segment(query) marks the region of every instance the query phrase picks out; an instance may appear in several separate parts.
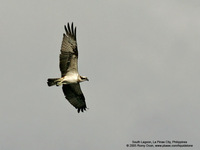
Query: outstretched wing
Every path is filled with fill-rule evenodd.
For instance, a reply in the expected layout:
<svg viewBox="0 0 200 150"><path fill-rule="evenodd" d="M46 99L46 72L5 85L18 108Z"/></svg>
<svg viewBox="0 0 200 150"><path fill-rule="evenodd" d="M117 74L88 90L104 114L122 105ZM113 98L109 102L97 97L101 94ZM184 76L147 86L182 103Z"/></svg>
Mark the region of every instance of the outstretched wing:
<svg viewBox="0 0 200 150"><path fill-rule="evenodd" d="M66 34L63 34L63 38L61 48L60 61L60 65L61 77L65 76L67 72L72 72L77 73L78 71L78 53L76 37L76 26L74 29L73 24L72 22L71 26L71 28L68 22L67 26L68 27L64 26L65 28Z"/></svg>
<svg viewBox="0 0 200 150"><path fill-rule="evenodd" d="M81 90L80 85L79 83L76 83L72 84L63 84L63 87L62 88L65 96L68 101L77 109L78 113L81 111L84 112L82 111L86 110L87 107L86 106L85 98Z"/></svg>

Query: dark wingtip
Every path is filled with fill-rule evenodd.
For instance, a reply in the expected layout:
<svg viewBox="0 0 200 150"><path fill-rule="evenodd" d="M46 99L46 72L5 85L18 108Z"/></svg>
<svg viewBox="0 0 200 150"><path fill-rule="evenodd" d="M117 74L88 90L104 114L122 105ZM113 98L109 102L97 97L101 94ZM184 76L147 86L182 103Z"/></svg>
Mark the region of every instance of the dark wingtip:
<svg viewBox="0 0 200 150"><path fill-rule="evenodd" d="M73 27L74 29L73 25L73 21L71 25L72 34L74 35L74 34Z"/></svg>
<svg viewBox="0 0 200 150"><path fill-rule="evenodd" d="M70 27L70 26L69 22L67 25L70 36L72 33Z"/></svg>
<svg viewBox="0 0 200 150"><path fill-rule="evenodd" d="M64 25L64 28L66 32L67 35L68 33L68 31L66 25Z"/></svg>
<svg viewBox="0 0 200 150"><path fill-rule="evenodd" d="M77 112L80 113L80 110L82 112L87 111L85 110L89 108L86 107L82 107L84 108L77 108Z"/></svg>
<svg viewBox="0 0 200 150"><path fill-rule="evenodd" d="M74 30L75 34L74 32L75 36L75 40L76 38L76 28L75 26L75 32Z"/></svg>
<svg viewBox="0 0 200 150"><path fill-rule="evenodd" d="M65 29L67 35L73 37L76 41L76 28L73 23L72 21L71 25L71 27L69 22L68 21L67 25L64 25L64 29Z"/></svg>

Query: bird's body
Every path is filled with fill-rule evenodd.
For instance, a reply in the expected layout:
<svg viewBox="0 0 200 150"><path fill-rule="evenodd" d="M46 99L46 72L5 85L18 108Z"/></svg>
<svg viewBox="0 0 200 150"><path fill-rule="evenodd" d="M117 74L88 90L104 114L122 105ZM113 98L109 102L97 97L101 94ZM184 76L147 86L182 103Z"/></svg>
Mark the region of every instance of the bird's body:
<svg viewBox="0 0 200 150"><path fill-rule="evenodd" d="M63 80L63 84L69 84L81 82L79 80L79 75L76 73L70 73L70 72L65 75L67 76L64 76Z"/></svg>
<svg viewBox="0 0 200 150"><path fill-rule="evenodd" d="M81 90L79 82L88 81L87 77L83 76L80 76L78 72L78 51L76 37L76 28L73 27L73 22L71 25L71 29L69 24L69 22L67 28L65 25L65 28L66 34L63 34L63 39L61 47L60 62L60 64L61 78L49 78L47 82L48 86L52 86L54 85L58 86L62 85L63 86L62 88L65 96L72 105L77 109L78 109L78 112L86 110L87 106L86 108L85 98Z"/></svg>

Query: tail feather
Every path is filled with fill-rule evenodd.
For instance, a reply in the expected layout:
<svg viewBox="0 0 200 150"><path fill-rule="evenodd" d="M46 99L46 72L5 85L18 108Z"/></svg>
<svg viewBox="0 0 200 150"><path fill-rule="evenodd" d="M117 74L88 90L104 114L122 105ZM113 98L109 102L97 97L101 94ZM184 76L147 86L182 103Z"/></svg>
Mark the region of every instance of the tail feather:
<svg viewBox="0 0 200 150"><path fill-rule="evenodd" d="M54 85L58 86L62 84L62 79L60 78L49 78L47 81L48 86L54 86Z"/></svg>

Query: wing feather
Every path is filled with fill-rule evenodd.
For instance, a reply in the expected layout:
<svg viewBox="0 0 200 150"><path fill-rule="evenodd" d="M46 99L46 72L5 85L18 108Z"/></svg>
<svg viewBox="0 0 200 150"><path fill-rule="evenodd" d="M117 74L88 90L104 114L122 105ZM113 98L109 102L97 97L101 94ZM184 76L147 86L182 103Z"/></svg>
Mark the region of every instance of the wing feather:
<svg viewBox="0 0 200 150"><path fill-rule="evenodd" d="M81 90L80 85L81 84L78 83L74 84L64 84L62 88L63 90L63 92L67 100L77 109L78 113L81 111L84 112L82 111L86 110L87 107L86 106L85 98Z"/></svg>
<svg viewBox="0 0 200 150"><path fill-rule="evenodd" d="M71 36L71 33L72 35L69 23L66 25L68 26L68 30Z"/></svg>

